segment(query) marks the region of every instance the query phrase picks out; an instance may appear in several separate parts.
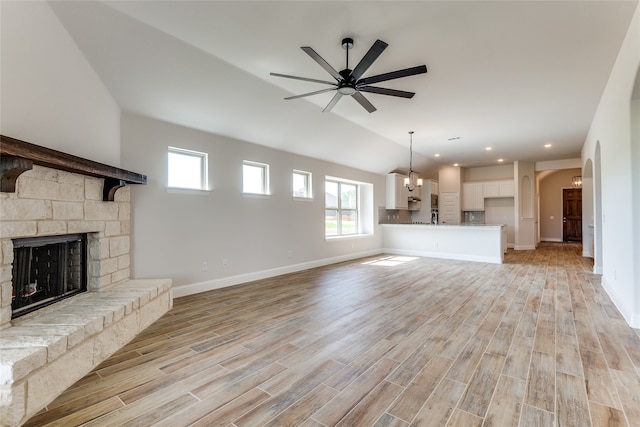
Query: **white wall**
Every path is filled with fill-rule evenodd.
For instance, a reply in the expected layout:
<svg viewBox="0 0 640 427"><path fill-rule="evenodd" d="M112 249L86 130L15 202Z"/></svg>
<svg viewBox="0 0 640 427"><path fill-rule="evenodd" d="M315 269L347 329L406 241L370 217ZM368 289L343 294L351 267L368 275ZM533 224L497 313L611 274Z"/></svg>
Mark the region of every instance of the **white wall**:
<svg viewBox="0 0 640 427"><path fill-rule="evenodd" d="M583 166L590 158L597 169L596 148L599 141L601 152L601 202L602 222L595 221L596 236L600 228L602 236L602 283L627 321L634 327L640 327L640 267L640 254L632 236L638 236L640 201L634 190L634 182L637 183L638 165L633 165L631 130L631 96L640 64L640 8L636 8L635 14L610 76L584 145L582 153ZM594 196L594 203L598 204L598 197Z"/></svg>
<svg viewBox="0 0 640 427"><path fill-rule="evenodd" d="M1 35L0 127L2 134L72 154L115 166L120 164L120 109L46 2L27 2L1 1L0 5Z"/></svg>
<svg viewBox="0 0 640 427"><path fill-rule="evenodd" d="M513 179L514 175L514 168L513 164L505 164L507 165L488 166L484 167L464 168L464 182L495 180Z"/></svg>
<svg viewBox="0 0 640 427"><path fill-rule="evenodd" d="M507 197L505 198L488 198L484 200L485 206L485 224L502 224L506 225L507 237L507 246L513 248L515 245L515 214L514 197Z"/></svg>
<svg viewBox="0 0 640 427"><path fill-rule="evenodd" d="M441 194L447 192L461 193L462 185L462 170L460 167L448 166L442 166L439 170L439 193Z"/></svg>
<svg viewBox="0 0 640 427"><path fill-rule="evenodd" d="M385 204L385 177L310 158L300 156L131 114L122 116L123 167L148 175L147 186L132 186L132 278L168 277L173 279L175 295L182 295L369 254L379 253L382 247L382 237L374 217L374 235L326 241L324 235L324 179L326 175L374 184L372 214L377 215L377 207ZM208 153L212 192L201 194L169 193L166 188L166 152L169 145ZM269 164L272 195L269 199L242 197L242 160L251 160ZM313 201L297 201L292 198L292 169L308 171L313 174ZM203 261L207 263L209 271L201 271ZM222 260L228 260L228 267L223 269Z"/></svg>

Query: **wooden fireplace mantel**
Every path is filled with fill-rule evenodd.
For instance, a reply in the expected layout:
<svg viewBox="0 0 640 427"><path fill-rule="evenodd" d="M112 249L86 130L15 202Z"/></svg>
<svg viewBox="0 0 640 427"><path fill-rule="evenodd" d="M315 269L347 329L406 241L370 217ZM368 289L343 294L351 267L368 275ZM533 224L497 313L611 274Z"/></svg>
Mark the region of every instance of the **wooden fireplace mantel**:
<svg viewBox="0 0 640 427"><path fill-rule="evenodd" d="M42 166L104 179L103 201L113 201L116 190L127 184L146 184L147 176L104 164L13 138L0 134L0 192L15 192L17 178L23 173L32 169L34 165Z"/></svg>

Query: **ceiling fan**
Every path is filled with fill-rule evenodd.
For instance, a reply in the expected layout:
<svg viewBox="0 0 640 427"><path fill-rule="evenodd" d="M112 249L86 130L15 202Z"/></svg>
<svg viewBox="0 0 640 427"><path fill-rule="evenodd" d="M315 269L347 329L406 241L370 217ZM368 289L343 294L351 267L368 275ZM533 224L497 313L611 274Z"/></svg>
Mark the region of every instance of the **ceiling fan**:
<svg viewBox="0 0 640 427"><path fill-rule="evenodd" d="M344 38L341 45L346 51L346 68L338 72L326 61L310 47L300 47L306 53L332 76L336 82L301 77L276 73L269 73L274 76L331 85L332 87L312 92L285 98L287 100L295 99L332 91L336 91L335 95L322 112L329 112L334 107L341 97L347 95L353 98L370 113L376 111L375 107L365 98L361 92L365 92L407 98L412 98L416 93L373 86L371 84L410 76L427 72L426 65L422 65L373 76L362 78L361 77L385 49L389 45L381 40L376 41L353 70L349 68L349 52L354 43L352 38Z"/></svg>

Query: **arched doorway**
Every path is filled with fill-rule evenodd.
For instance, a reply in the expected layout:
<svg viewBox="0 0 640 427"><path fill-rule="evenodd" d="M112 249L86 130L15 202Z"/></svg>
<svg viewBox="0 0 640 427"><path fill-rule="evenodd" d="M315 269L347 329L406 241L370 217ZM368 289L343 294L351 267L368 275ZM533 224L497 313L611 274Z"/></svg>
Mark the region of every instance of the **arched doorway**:
<svg viewBox="0 0 640 427"><path fill-rule="evenodd" d="M594 176L593 180L594 190L594 260L593 272L597 274L602 274L603 257L602 252L602 209L601 158L601 152L600 141L597 141L594 159Z"/></svg>
<svg viewBox="0 0 640 427"><path fill-rule="evenodd" d="M594 198L593 194L594 190L593 183L593 163L591 159L587 159L583 167L582 178L582 186L583 190L582 195L583 223L583 256L593 258L595 249L594 244L594 237L595 233L594 226Z"/></svg>

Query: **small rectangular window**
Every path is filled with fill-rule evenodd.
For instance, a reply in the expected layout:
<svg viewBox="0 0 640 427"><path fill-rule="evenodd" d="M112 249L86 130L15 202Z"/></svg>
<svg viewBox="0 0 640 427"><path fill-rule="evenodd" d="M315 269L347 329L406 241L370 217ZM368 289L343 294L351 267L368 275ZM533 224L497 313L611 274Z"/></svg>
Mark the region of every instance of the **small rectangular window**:
<svg viewBox="0 0 640 427"><path fill-rule="evenodd" d="M269 194L269 165L250 161L243 161L243 193L254 194L261 194L265 195Z"/></svg>
<svg viewBox="0 0 640 427"><path fill-rule="evenodd" d="M293 197L300 198L312 198L312 173L298 170L293 170Z"/></svg>
<svg viewBox="0 0 640 427"><path fill-rule="evenodd" d="M208 190L208 154L200 152L172 147L168 147L168 187L175 188L203 190Z"/></svg>

